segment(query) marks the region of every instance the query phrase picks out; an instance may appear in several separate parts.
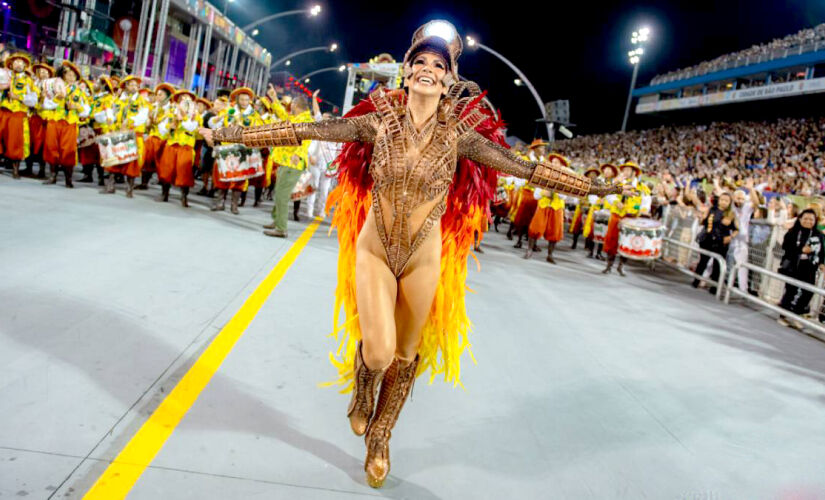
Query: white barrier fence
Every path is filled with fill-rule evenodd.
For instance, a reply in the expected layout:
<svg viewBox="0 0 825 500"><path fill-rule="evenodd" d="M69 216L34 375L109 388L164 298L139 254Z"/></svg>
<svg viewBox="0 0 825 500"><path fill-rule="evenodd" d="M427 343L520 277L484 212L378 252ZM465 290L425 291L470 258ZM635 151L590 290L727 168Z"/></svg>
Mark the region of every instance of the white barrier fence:
<svg viewBox="0 0 825 500"><path fill-rule="evenodd" d="M721 255L686 243L668 238L664 238L663 243L663 250L662 257L658 262L700 280L704 280L716 287L716 295L717 299L721 300L727 273L727 262ZM705 255L718 263L720 271L718 281L714 281L706 278L694 272L692 267L680 264L682 257L688 262L692 261L694 255L697 257L701 255ZM671 260L665 257L669 254L678 253L680 257L679 260ZM673 252L674 248L678 252Z"/></svg>
<svg viewBox="0 0 825 500"><path fill-rule="evenodd" d="M818 320L821 313L821 306L825 297L825 289L822 285L822 275L816 285L803 282L767 269L748 263L741 263L734 266L728 280L724 299L725 303L729 303L731 294L739 296L746 300L757 304L778 313L783 316L794 319L799 322L817 332L816 336L825 341L825 326ZM790 285L812 293L814 297L811 303L812 318L797 314L764 299L742 291L732 285L736 275L735 271L740 268L744 268L755 274L783 282L786 286Z"/></svg>

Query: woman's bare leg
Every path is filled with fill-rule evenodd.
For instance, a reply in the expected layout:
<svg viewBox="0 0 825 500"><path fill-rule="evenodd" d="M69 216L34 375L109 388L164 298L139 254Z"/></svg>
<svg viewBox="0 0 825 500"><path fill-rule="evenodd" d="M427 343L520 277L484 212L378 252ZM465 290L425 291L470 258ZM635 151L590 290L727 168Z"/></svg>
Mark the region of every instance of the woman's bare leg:
<svg viewBox="0 0 825 500"><path fill-rule="evenodd" d="M411 362L415 357L421 342L422 330L428 318L437 289L440 278L441 264L441 240L440 227L435 227L424 243L412 257L398 284L398 294L395 310L396 342L395 354L399 358Z"/></svg>
<svg viewBox="0 0 825 500"><path fill-rule="evenodd" d="M376 229L374 215L370 214L359 236L356 247L356 267L355 271L356 287L356 300L359 316L359 322L362 334L362 351L364 363L371 369L383 368L389 365L393 359L396 349L396 337L395 308L397 296L397 281L386 262L385 253Z"/></svg>
<svg viewBox="0 0 825 500"><path fill-rule="evenodd" d="M362 341L358 346L353 368L354 387L352 396L347 412L353 432L359 436L365 433L373 414L377 392L386 371L394 359L396 339L394 312L397 292L396 278L387 265L385 260L384 251L376 230L373 218L368 220L361 232L356 247L356 299L362 336Z"/></svg>

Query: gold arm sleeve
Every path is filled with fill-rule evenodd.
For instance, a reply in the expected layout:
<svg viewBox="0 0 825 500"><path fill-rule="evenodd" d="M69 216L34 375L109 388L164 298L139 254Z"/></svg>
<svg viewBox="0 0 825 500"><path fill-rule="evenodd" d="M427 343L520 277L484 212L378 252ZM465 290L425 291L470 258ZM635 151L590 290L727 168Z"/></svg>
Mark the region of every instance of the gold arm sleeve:
<svg viewBox="0 0 825 500"><path fill-rule="evenodd" d="M378 116L374 113L358 117L333 119L317 122L293 123L285 121L253 127L244 128L238 127L225 127L216 130L214 134L214 142L239 142L251 147L299 146L303 140L315 140L331 142L373 142L378 124Z"/></svg>
<svg viewBox="0 0 825 500"><path fill-rule="evenodd" d="M528 180L530 184L542 188L556 191L563 194L581 197L591 194L598 194L602 196L616 192L621 192L621 187L613 185L592 185L590 179L567 168L549 164L532 162L523 160L507 149L487 139L474 131L465 135L459 142L459 155L487 166L505 174Z"/></svg>

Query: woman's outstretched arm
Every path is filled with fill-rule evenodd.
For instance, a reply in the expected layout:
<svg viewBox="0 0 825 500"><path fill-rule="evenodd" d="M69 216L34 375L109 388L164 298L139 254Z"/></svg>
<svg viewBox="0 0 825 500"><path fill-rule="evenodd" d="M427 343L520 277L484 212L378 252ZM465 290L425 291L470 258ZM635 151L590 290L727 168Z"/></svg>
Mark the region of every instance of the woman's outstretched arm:
<svg viewBox="0 0 825 500"><path fill-rule="evenodd" d="M591 194L602 196L622 193L622 186L618 184L612 185L592 184L589 178L564 167L542 162L534 162L523 160L507 149L485 138L476 132L470 132L460 139L458 151L459 156L469 159L503 173L528 180L531 185L556 191L564 194L581 197Z"/></svg>
<svg viewBox="0 0 825 500"><path fill-rule="evenodd" d="M330 142L373 142L378 124L378 116L374 112L360 117L331 119L317 122L299 123L291 123L287 121L278 122L261 126L244 128L240 127L226 127L213 130L207 129L201 129L201 135L210 143L242 143L247 146L256 148L263 147L298 146L304 140L316 140Z"/></svg>

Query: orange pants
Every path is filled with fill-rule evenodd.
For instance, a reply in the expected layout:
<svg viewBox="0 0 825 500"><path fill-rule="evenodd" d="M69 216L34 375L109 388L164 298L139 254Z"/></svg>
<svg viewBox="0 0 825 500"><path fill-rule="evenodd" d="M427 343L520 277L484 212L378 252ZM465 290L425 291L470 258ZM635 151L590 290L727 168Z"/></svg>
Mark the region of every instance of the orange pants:
<svg viewBox="0 0 825 500"><path fill-rule="evenodd" d="M144 151L144 160L142 168L142 172L153 172L157 171L160 160L162 156L166 141L154 136L150 136L145 140Z"/></svg>
<svg viewBox="0 0 825 500"><path fill-rule="evenodd" d="M78 128L77 124L70 124L64 120L56 121L49 120L47 123L44 146L43 157L44 161L54 166L73 167L77 164L77 144Z"/></svg>
<svg viewBox="0 0 825 500"><path fill-rule="evenodd" d="M192 147L175 144L167 144L164 148L163 153L158 163L158 177L161 183L170 184L180 187L190 187L194 186L193 166L194 162L194 151Z"/></svg>
<svg viewBox="0 0 825 500"><path fill-rule="evenodd" d="M29 154L29 129L27 113L23 112L13 112L4 108L0 110L0 156L4 156L8 159L17 161L25 159Z"/></svg>
<svg viewBox="0 0 825 500"><path fill-rule="evenodd" d="M563 209L555 210L549 207L544 208L538 208L530 223L528 230L528 234L529 238L538 240L543 237L550 242L560 242L563 238L563 226L564 222Z"/></svg>
<svg viewBox="0 0 825 500"><path fill-rule="evenodd" d="M533 192L525 191L522 198L513 221L514 227L518 230L527 229L530 224L537 209L538 201L533 196Z"/></svg>
<svg viewBox="0 0 825 500"><path fill-rule="evenodd" d="M42 119L39 115L34 114L29 118L30 140L30 153L33 155L38 156L42 154L45 141L46 121Z"/></svg>
<svg viewBox="0 0 825 500"><path fill-rule="evenodd" d="M106 167L105 170L112 173L125 175L125 176L134 178L140 176L143 163L143 159L145 147L142 133L136 133L136 140L138 148L138 152L139 156L137 160L132 161L128 163Z"/></svg>
<svg viewBox="0 0 825 500"><path fill-rule="evenodd" d="M608 228L606 234L603 248L605 253L610 256L615 256L618 251L619 234L620 234L619 224L623 218L616 214L611 214L608 224Z"/></svg>

